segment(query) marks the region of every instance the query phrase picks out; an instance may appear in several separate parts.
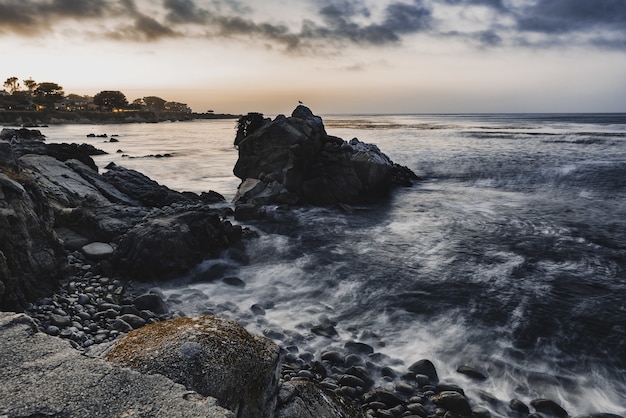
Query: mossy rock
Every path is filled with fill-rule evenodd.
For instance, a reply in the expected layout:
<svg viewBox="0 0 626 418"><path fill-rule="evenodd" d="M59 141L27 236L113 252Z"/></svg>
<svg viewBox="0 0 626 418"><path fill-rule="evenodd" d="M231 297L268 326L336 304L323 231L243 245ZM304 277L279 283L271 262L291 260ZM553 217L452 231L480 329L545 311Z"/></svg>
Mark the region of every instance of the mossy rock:
<svg viewBox="0 0 626 418"><path fill-rule="evenodd" d="M269 339L251 334L234 321L214 316L198 316L173 319L149 325L130 332L106 354L106 358L114 364L130 367L145 373L159 373L203 395L217 398L220 405L232 411L239 417L251 417L270 416L275 407L280 369L279 348Z"/></svg>

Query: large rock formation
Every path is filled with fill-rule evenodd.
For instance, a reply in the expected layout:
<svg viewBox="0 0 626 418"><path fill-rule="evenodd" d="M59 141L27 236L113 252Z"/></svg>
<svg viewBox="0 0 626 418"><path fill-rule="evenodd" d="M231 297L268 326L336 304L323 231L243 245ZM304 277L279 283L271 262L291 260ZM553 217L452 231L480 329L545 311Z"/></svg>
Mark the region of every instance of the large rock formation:
<svg viewBox="0 0 626 418"><path fill-rule="evenodd" d="M64 250L57 240L53 231L54 217L52 208L38 186L31 179L4 166L0 176L0 307L9 310L22 310L30 301L50 293L57 285L60 272L64 265Z"/></svg>
<svg viewBox="0 0 626 418"><path fill-rule="evenodd" d="M296 108L290 117L279 115L272 121L254 113L240 119L236 143L239 150L239 157L233 173L242 180L235 200L240 204L253 203L258 205L269 204L297 203L318 205L349 204L386 195L393 185L408 185L418 177L409 169L395 164L374 145L362 143L356 138L349 142L327 134L321 118L313 114L310 109L301 105Z"/></svg>
<svg viewBox="0 0 626 418"><path fill-rule="evenodd" d="M180 318L154 324L132 331L107 353L106 358L114 364L131 367L144 373L159 373L203 395L217 398L220 405L232 411L240 418L272 417L275 409L280 367L279 349L271 340L250 334L234 321L212 316L201 316L192 318Z"/></svg>
<svg viewBox="0 0 626 418"><path fill-rule="evenodd" d="M103 359L89 357L72 348L68 341L39 332L34 322L26 315L0 312L0 390L0 416L9 418L32 417L175 417L235 418L233 413L217 405L216 399L203 396L184 387L161 375L145 375L127 368L115 367Z"/></svg>
<svg viewBox="0 0 626 418"><path fill-rule="evenodd" d="M94 262L101 262L132 279L147 280L168 278L181 273L229 246L237 245L242 237L242 228L223 219L229 209L212 209L209 204L224 201L223 197L214 192L199 194L174 191L133 170L111 164L102 176L88 154L94 151L89 148L65 144L46 144L40 141L23 139L10 142L0 141L0 309L21 311L30 302L50 292L55 287L65 260L64 244L66 250L77 250L75 243L103 242L116 249L108 260L98 256Z"/></svg>

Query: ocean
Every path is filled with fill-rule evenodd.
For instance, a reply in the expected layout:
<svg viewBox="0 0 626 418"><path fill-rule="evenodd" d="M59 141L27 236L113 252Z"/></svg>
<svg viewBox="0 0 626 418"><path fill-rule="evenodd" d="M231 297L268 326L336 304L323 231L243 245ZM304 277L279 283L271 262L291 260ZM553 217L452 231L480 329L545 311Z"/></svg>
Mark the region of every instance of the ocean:
<svg viewBox="0 0 626 418"><path fill-rule="evenodd" d="M322 115L327 133L349 140L354 137L377 146L395 162L409 167L422 178L411 188L397 188L387 202L355 207L351 214L327 208L273 209L269 220L246 223L260 235L246 244L245 254L226 252L221 259L204 262L187 275L158 285L172 307L187 314L214 313L238 320L251 331L272 337L277 343L316 355L351 340L367 343L383 354L381 362L402 374L411 363L426 358L434 362L442 381L463 386L475 406L490 407L489 396L502 400L548 398L558 402L572 415L599 412L626 415L626 114L458 114L449 115ZM237 157L234 119L150 124L96 125L63 125L40 128L50 142L87 142L110 153L93 158L102 170L110 161L134 169L176 190L200 192L214 189L231 201L240 181L231 174ZM460 365L471 365L490 376L478 383L456 372ZM338 334L333 339L310 332L318 324L333 324ZM107 138L86 138L89 133L107 134ZM255 315L250 307L263 307L264 315ZM221 280L235 276L241 281Z"/></svg>

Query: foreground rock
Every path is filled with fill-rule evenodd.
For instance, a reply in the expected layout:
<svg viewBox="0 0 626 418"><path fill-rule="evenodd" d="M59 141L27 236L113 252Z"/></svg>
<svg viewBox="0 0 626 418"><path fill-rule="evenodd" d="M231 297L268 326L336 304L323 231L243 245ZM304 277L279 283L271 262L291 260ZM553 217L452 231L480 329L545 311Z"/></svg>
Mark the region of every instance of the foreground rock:
<svg viewBox="0 0 626 418"><path fill-rule="evenodd" d="M144 373L159 373L203 395L216 397L221 405L232 411L240 418L269 417L274 413L280 368L279 348L269 339L251 335L234 321L212 316L201 316L192 318L180 318L158 323L130 332L112 349L107 353L106 358L114 364L131 367Z"/></svg>
<svg viewBox="0 0 626 418"><path fill-rule="evenodd" d="M279 116L272 121L257 114L251 114L239 120L239 131L235 142L239 150L239 158L234 169L234 174L242 180L236 199L239 204L293 204L297 203L319 205L350 204L386 195L394 185L409 185L418 177L409 169L395 164L374 145L362 143L355 138L349 142L327 134L321 119L304 106L298 106L293 112L291 117Z"/></svg>
<svg viewBox="0 0 626 418"><path fill-rule="evenodd" d="M0 416L9 418L30 416L35 417L136 417L140 416L234 418L234 414L219 406L215 399L202 396L160 375L144 375L126 368L114 367L102 359L88 357L71 348L68 342L39 332L30 318L22 314L0 313L0 382Z"/></svg>

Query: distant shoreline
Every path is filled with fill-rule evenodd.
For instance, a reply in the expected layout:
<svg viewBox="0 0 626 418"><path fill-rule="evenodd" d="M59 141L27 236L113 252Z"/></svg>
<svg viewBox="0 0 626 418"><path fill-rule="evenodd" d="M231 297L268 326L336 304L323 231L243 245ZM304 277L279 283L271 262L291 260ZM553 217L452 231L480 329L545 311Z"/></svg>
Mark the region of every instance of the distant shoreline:
<svg viewBox="0 0 626 418"><path fill-rule="evenodd" d="M110 112L78 111L0 111L0 125L9 126L37 127L44 125L77 124L112 124L135 123L156 123L170 121L187 121L199 119L237 119L242 115L209 113L163 112L146 111Z"/></svg>

